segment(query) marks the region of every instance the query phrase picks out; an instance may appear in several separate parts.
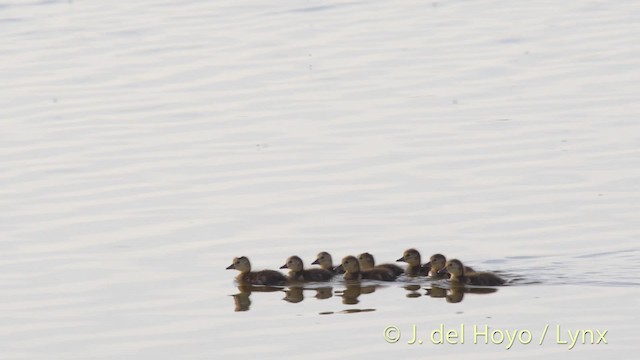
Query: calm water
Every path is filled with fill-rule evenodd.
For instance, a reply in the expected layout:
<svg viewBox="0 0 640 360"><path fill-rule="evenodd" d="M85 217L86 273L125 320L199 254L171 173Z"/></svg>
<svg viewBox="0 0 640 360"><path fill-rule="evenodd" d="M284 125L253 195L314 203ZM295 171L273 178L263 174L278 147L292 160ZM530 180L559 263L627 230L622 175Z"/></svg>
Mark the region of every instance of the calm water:
<svg viewBox="0 0 640 360"><path fill-rule="evenodd" d="M640 4L636 2L558 1L354 1L16 1L0 1L0 165L0 359L214 359L240 356L247 359L344 359L473 355L477 359L634 357L639 349L640 268L640 72ZM227 267L234 256L247 255L256 269L280 267L289 255L299 255L309 264L320 250L330 251L335 259L369 250L379 262L392 262L408 247L417 247L426 257L437 251L518 281L493 293L453 293L426 280L348 287L340 280L293 289L239 289ZM473 344L473 326L532 337L530 344ZM432 344L428 335L442 324L444 330L465 328L465 344ZM579 330L606 331L607 344L557 344ZM396 326L402 338L388 344L382 333L387 326ZM414 324L423 343L409 345ZM549 331L541 346L539 341L546 325Z"/></svg>

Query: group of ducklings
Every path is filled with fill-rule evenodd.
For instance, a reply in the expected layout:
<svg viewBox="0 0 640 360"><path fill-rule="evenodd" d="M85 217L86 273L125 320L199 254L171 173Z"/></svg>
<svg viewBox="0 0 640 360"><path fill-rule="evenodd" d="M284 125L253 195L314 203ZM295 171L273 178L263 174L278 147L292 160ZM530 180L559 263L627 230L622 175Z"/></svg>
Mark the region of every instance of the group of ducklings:
<svg viewBox="0 0 640 360"><path fill-rule="evenodd" d="M407 263L406 269L394 264L387 264L375 265L374 257L369 253L363 253L358 256L345 256L338 267L334 267L331 255L326 252L320 252L311 264L320 266L320 268L305 269L301 257L291 255L280 269L289 269L288 277L276 270L251 271L251 265L248 258L244 256L234 258L232 264L226 269L235 269L241 272L236 278L239 283L255 285L285 285L298 282L317 282L328 281L336 275L343 274L344 279L348 281L358 281L364 279L384 281L393 281L403 273L408 277L429 276L433 279L444 279L449 278L452 284L491 286L503 285L506 281L493 273L485 272L477 272L471 268L463 265L461 261L456 259L447 260L443 254L434 254L426 264L422 264L420 253L414 249L407 249L397 261Z"/></svg>

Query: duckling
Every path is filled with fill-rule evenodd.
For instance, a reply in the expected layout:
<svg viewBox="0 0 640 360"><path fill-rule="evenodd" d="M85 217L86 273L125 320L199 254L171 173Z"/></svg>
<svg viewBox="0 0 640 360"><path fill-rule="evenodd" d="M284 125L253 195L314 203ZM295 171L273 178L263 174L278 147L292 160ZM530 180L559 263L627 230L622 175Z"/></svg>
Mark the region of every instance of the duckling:
<svg viewBox="0 0 640 360"><path fill-rule="evenodd" d="M430 257L430 263L431 269L428 274L433 278L449 278L450 276L446 269L446 257L441 254L435 254ZM470 267L466 266L464 267L465 273L475 272L475 270Z"/></svg>
<svg viewBox="0 0 640 360"><path fill-rule="evenodd" d="M235 257L231 265L225 269L235 269L241 272L236 278L237 281L242 284L261 285L286 285L287 279L282 273L272 270L263 270L255 272L251 272L251 265L249 259L245 256Z"/></svg>
<svg viewBox="0 0 640 360"><path fill-rule="evenodd" d="M421 258L420 254L417 250L413 249L409 249L404 252L402 257L397 260L399 262L407 262L408 266L404 273L410 276L415 276L426 275L430 272L431 268L430 264L421 265Z"/></svg>
<svg viewBox="0 0 640 360"><path fill-rule="evenodd" d="M446 269L451 275L450 281L454 284L464 284L486 286L495 286L504 284L505 280L492 273L486 272L475 272L465 273L465 268L460 260L454 259L446 261Z"/></svg>
<svg viewBox="0 0 640 360"><path fill-rule="evenodd" d="M333 265L332 256L327 252L324 252L324 251L317 254L317 258L310 264L315 265L320 265L321 269L324 269L331 272L331 273L335 275L339 273Z"/></svg>
<svg viewBox="0 0 640 360"><path fill-rule="evenodd" d="M385 269L391 271L396 277L404 273L404 269L394 264L387 264L375 265L375 261L373 255L366 252L359 255L358 258L360 265L361 270L370 270L376 268Z"/></svg>
<svg viewBox="0 0 640 360"><path fill-rule="evenodd" d="M385 269L381 269L361 270L357 259L353 256L347 256L342 259L342 264L337 268L341 268L345 270L344 279L349 281L350 280L357 280L366 279L386 281L394 281L396 277L393 273Z"/></svg>
<svg viewBox="0 0 640 360"><path fill-rule="evenodd" d="M301 258L297 256L292 256L287 259L287 263L280 267L280 269L290 269L289 276L289 280L294 281L327 281L331 279L333 275L330 271L323 269L311 269L305 270Z"/></svg>

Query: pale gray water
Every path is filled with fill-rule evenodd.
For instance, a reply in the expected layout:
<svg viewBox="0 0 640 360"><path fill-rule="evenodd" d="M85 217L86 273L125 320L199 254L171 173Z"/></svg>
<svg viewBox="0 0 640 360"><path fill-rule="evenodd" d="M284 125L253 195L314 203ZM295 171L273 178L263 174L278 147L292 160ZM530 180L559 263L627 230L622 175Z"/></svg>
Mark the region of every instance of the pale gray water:
<svg viewBox="0 0 640 360"><path fill-rule="evenodd" d="M633 358L638 351L640 171L640 42L640 4L633 2L540 1L352 2L324 1L7 1L0 3L1 74L0 120L0 359L206 359L235 357L269 359L334 359L473 355L477 358ZM316 290L305 290L303 302L287 303L284 292L252 293L249 311L236 312L234 272L224 270L234 256L248 255L256 269L280 267L288 256L298 254L309 264L320 250L329 250L336 258L369 250L381 262L394 261L409 247L418 247L425 257L437 251L483 269L501 271L525 281L492 294L466 294L459 304L425 296L429 282L421 282L415 299L398 283L358 296L358 304L343 304L344 285L336 279L327 299L316 299ZM441 323L532 331L534 342L509 349L492 344L407 345L404 336L412 324L431 331ZM568 329L608 329L607 345L578 345L571 350L552 339L536 344L546 323ZM393 323L403 330L403 339L394 345L383 341L383 329Z"/></svg>

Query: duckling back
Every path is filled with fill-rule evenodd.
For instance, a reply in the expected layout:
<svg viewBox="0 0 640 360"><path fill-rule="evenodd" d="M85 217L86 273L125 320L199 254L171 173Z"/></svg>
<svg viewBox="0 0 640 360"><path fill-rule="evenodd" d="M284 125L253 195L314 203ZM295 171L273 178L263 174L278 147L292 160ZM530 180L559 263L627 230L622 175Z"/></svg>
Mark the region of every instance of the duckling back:
<svg viewBox="0 0 640 360"><path fill-rule="evenodd" d="M405 270L399 266L398 266L394 264L380 264L382 265L377 265L376 268L386 269L387 270L397 277L404 273Z"/></svg>
<svg viewBox="0 0 640 360"><path fill-rule="evenodd" d="M274 285L281 286L287 284L287 278L281 273L277 271L271 270L260 270L262 271L242 273L236 278L239 283L257 285Z"/></svg>
<svg viewBox="0 0 640 360"><path fill-rule="evenodd" d="M374 268L370 270L362 270L361 273L363 279L377 280L384 281L395 281L397 276L389 270L382 268Z"/></svg>
<svg viewBox="0 0 640 360"><path fill-rule="evenodd" d="M495 274L487 272L472 272L470 273L465 273L464 277L467 279L466 283L471 285L484 286L495 286L504 285L505 280L501 278Z"/></svg>
<svg viewBox="0 0 640 360"><path fill-rule="evenodd" d="M302 271L302 277L304 281L327 281L331 279L332 278L334 274L327 270L323 269L307 269Z"/></svg>

